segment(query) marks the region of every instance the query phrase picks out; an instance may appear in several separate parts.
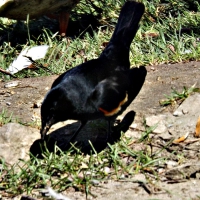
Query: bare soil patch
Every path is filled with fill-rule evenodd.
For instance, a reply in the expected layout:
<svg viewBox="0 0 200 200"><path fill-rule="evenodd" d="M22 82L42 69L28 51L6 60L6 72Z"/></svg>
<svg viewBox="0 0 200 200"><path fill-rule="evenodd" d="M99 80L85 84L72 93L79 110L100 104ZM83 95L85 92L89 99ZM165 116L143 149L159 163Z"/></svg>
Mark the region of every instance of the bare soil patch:
<svg viewBox="0 0 200 200"><path fill-rule="evenodd" d="M199 148L200 142L198 141L194 143L174 145L170 146L160 153L160 157L165 157L178 163L181 160L176 160L175 155L184 155L182 163L162 172L157 179L153 174L149 173L138 176L131 180L123 179L120 181L111 181L103 182L97 187L92 187L92 192L97 195L96 199L114 199L125 199L129 200L134 199L188 199L195 200L200 199L200 194L199 187L200 181L199 177L200 169L200 157ZM164 94L169 95L174 87L178 91L183 91L183 86L190 87L196 83L196 87L200 87L200 62L190 62L188 63L152 66L147 67L148 72L146 81L140 93L124 114L131 110L136 111L136 117L135 122L141 122L145 116L169 112L173 112L174 108L169 107L165 108L160 106L159 101L164 98ZM0 113L4 108L22 123L29 123L40 117L40 108L35 108L35 105L41 102L44 96L57 76L21 79L19 85L14 88L4 88L5 82L0 82ZM65 194L72 199L84 199L85 197L84 193L74 191L69 189ZM157 137L151 141L154 149L162 149L164 140ZM146 149L146 144L133 144L133 148L139 148ZM95 199L95 197L90 196L89 199Z"/></svg>

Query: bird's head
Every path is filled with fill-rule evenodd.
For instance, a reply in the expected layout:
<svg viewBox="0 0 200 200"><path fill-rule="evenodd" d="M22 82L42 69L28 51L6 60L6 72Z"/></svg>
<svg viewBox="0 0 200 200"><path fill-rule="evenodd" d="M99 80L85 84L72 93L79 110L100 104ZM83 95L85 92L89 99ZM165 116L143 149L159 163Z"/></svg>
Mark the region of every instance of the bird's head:
<svg viewBox="0 0 200 200"><path fill-rule="evenodd" d="M41 138L44 139L51 126L56 123L62 121L67 120L66 112L65 112L67 105L65 105L66 101L64 101L64 92L62 89L58 88L54 88L49 91L44 99L44 100L41 107L41 131L40 129Z"/></svg>

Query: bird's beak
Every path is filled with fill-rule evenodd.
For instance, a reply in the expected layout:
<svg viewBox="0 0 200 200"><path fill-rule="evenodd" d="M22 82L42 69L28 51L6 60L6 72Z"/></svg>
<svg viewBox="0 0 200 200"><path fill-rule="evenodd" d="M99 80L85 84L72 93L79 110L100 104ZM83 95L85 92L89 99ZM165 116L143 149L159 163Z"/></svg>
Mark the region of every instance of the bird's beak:
<svg viewBox="0 0 200 200"><path fill-rule="evenodd" d="M51 127L54 123L54 121L52 117L51 120L50 119L48 123L43 123L42 121L42 127L40 131L42 141L43 140L44 140L47 133Z"/></svg>
<svg viewBox="0 0 200 200"><path fill-rule="evenodd" d="M42 141L43 140L44 140L47 132L48 132L50 128L51 127L47 125L43 127L42 127L40 131Z"/></svg>

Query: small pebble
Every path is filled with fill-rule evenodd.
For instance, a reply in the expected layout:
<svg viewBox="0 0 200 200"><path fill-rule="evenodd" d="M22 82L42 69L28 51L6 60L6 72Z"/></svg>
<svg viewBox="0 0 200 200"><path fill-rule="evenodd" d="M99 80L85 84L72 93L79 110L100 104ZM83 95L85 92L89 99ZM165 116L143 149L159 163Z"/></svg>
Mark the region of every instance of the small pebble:
<svg viewBox="0 0 200 200"><path fill-rule="evenodd" d="M170 160L166 162L167 168L170 169L171 169L177 166L179 164L177 162Z"/></svg>
<svg viewBox="0 0 200 200"><path fill-rule="evenodd" d="M196 179L200 179L200 173L196 173Z"/></svg>
<svg viewBox="0 0 200 200"><path fill-rule="evenodd" d="M183 114L188 114L190 112L188 110L184 109L182 110Z"/></svg>
<svg viewBox="0 0 200 200"><path fill-rule="evenodd" d="M11 104L11 102L6 102L6 105L10 106Z"/></svg>
<svg viewBox="0 0 200 200"><path fill-rule="evenodd" d="M18 86L21 82L19 81L11 81L13 82L9 82L4 85L5 88L9 88Z"/></svg>
<svg viewBox="0 0 200 200"><path fill-rule="evenodd" d="M90 180L91 184L95 185L99 185L100 182L97 180L91 180L91 182Z"/></svg>
<svg viewBox="0 0 200 200"><path fill-rule="evenodd" d="M105 174L109 174L110 172L110 168L108 167L104 167L104 170L103 170Z"/></svg>
<svg viewBox="0 0 200 200"><path fill-rule="evenodd" d="M41 191L40 192L43 197L49 197L50 195L48 190L47 189L45 189Z"/></svg>
<svg viewBox="0 0 200 200"><path fill-rule="evenodd" d="M125 179L126 177L123 173L120 177L120 179Z"/></svg>
<svg viewBox="0 0 200 200"><path fill-rule="evenodd" d="M137 128L137 124L135 123L133 123L129 126L132 128Z"/></svg>
<svg viewBox="0 0 200 200"><path fill-rule="evenodd" d="M180 116L184 114L180 111L176 111L172 114L175 116Z"/></svg>

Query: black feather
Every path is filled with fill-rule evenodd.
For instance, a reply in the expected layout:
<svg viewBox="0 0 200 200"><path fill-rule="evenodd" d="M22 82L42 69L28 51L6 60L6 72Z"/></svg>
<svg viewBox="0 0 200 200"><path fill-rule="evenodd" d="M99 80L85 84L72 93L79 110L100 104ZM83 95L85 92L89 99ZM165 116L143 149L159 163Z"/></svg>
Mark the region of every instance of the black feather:
<svg viewBox="0 0 200 200"><path fill-rule="evenodd" d="M144 4L132 1L128 1L123 6L114 32L108 45L99 57L99 58L88 61L64 73L55 80L50 91L47 94L41 106L41 118L42 120L41 135L43 139L51 126L52 125L60 121L71 119L80 120L81 124L73 137L77 134L87 121L106 117L110 122L110 118L115 117L124 111L127 107L138 94L144 82L146 75L146 71L145 67L130 69L129 52L131 43L138 29L140 20L144 12Z"/></svg>

